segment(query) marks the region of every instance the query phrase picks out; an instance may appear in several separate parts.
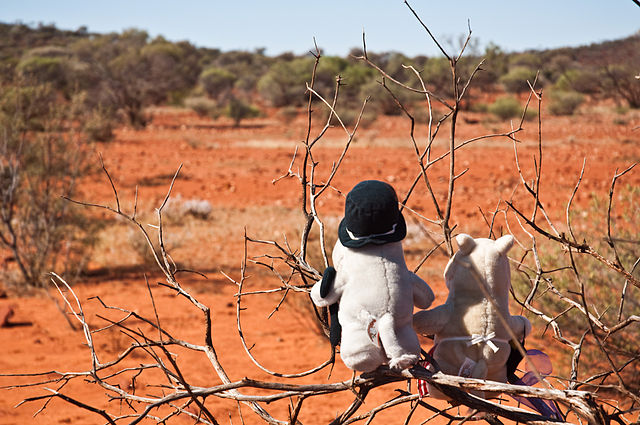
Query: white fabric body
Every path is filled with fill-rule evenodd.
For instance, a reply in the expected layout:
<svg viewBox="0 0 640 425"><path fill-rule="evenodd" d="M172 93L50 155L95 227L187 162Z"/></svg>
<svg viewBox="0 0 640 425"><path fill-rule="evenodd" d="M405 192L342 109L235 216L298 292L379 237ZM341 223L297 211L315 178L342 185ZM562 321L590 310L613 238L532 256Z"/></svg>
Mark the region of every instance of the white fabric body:
<svg viewBox="0 0 640 425"><path fill-rule="evenodd" d="M419 357L420 347L417 336L412 326L414 304L420 308L428 308L435 298L429 286L415 274L408 270L404 258L401 241L379 245L366 245L360 248L347 248L338 241L334 248L332 258L337 274L331 290L324 299L320 295L320 281L314 285L311 292L312 301L318 306L323 307L339 302L338 316L342 329L340 352L341 357L346 366L353 370L366 372L374 370L383 363L393 368L405 369L416 363Z"/></svg>

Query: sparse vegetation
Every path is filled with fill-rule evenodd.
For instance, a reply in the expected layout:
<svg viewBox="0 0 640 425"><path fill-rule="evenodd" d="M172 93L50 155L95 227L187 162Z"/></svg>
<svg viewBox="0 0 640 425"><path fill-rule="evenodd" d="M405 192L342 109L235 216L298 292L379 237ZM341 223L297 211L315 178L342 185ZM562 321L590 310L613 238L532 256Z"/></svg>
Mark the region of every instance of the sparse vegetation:
<svg viewBox="0 0 640 425"><path fill-rule="evenodd" d="M147 119L144 114L144 107L165 103L182 104L186 98L206 96L214 100L221 111L228 107L231 99L252 99L252 104L261 105L265 103L278 107L301 106L305 103L304 89L313 61L312 57L286 54L275 57L267 57L263 50L222 52L216 49L197 48L187 42L172 43L161 37L151 39L146 32L134 29L112 34L89 34L86 30L66 31L42 24L35 28L24 25L0 24L0 37L7 40L0 48L0 66L4 85L10 85L16 75L36 83L45 82L68 99L84 92L84 108L98 111L102 120L121 120L135 127L145 126ZM486 59L481 71L475 75L474 86L485 92L527 92L538 70L541 79L564 91L573 91L600 99L615 99L635 108L640 106L640 87L635 76L639 67L640 35L634 35L622 40L577 48L508 54L492 43L481 56L476 53L462 58L458 65L458 77L467 78L481 57ZM341 96L345 104L356 105L366 96L372 96L371 107L383 114L399 114L398 108L377 82L377 76L373 69L353 58L363 55L361 49L353 49L349 58L325 56L317 70L315 90L323 96L332 91L339 74L342 83ZM396 52L368 53L369 60L388 72L391 77L411 86L417 83L416 74L402 66L412 66L421 74L429 89L451 95L449 65L445 58L420 56L411 58ZM402 101L419 102L421 97L406 91L391 88ZM475 101L472 89L463 106L467 109L472 108Z"/></svg>
<svg viewBox="0 0 640 425"><path fill-rule="evenodd" d="M241 121L244 119L256 117L260 115L260 110L254 106L251 105L233 96L229 101L228 105L226 109L226 115L233 119L234 123L236 127L240 126Z"/></svg>
<svg viewBox="0 0 640 425"><path fill-rule="evenodd" d="M540 260L547 269L554 270L544 282L550 288L541 297L538 302L548 308L548 314L555 317L565 336L579 340L589 324L586 317L577 309L567 309L567 298L575 307L583 304L581 293L585 292L591 309L600 313L598 319L604 323L613 323L621 317L640 317L640 303L634 297L620 298L620 294L625 293L624 287L626 281L618 279L616 272L590 256L576 256L572 259L567 252L555 244L545 242L539 248L542 255ZM582 210L578 209L571 212L572 222L586 222L582 227L582 231L576 229L575 234L576 239L594 241L593 249L616 258L636 279L640 279L640 268L637 262L640 254L636 236L640 233L639 224L636 219L637 203L640 192L637 187L626 185L619 189L612 205L613 210L611 226L615 232L614 249L607 240L607 219L608 201L602 194L594 193L589 207ZM637 354L637 344L626 339L621 334L613 334L603 342L619 358L631 358ZM602 365L602 352L596 345L586 344L581 354L584 369L594 370ZM632 391L640 391L640 384L636 377L640 374L640 366L635 361L619 372L630 385ZM515 277L524 284L513 287L526 287L526 269ZM561 374L568 374L569 370L562 370ZM575 270L569 264L574 261ZM569 369L569 365L562 365L565 369ZM539 329L545 325L538 323ZM588 288L588 293L582 286Z"/></svg>
<svg viewBox="0 0 640 425"><path fill-rule="evenodd" d="M506 91L514 93L519 93L528 92L530 89L529 83L532 84L536 77L536 70L534 69L522 66L518 66L511 69L499 78L500 83L503 85Z"/></svg>
<svg viewBox="0 0 640 425"><path fill-rule="evenodd" d="M584 101L584 95L577 92L552 90L550 97L549 110L552 115L573 115L578 108Z"/></svg>
<svg viewBox="0 0 640 425"><path fill-rule="evenodd" d="M200 76L199 80L208 96L214 99L222 100L227 98L231 92L238 77L225 69L217 67L211 67L204 70Z"/></svg>
<svg viewBox="0 0 640 425"><path fill-rule="evenodd" d="M220 412L211 410L212 398L235 407L243 404L268 423L298 423L299 414L311 415L327 394L338 393L350 398L335 423L369 422L393 404L406 405L407 424L420 406L451 422L466 422L473 416L497 424L504 418L521 423L539 423L553 419L468 395L474 390L499 390L505 394L543 396L558 402L561 422L630 423L637 418L638 354L634 338L640 313L638 307L637 190L614 191L614 180L633 170L632 164L611 182L608 209L601 200L593 209L604 213L598 224L579 230L570 223L576 213L566 206L566 223L553 224L558 208L549 201L543 164L542 127L527 133L519 119L506 129L466 139L456 127L481 121L463 110L487 111L502 121L521 117L525 103L503 91L530 92L535 104L547 98L533 81L537 74L558 90L548 109L555 114L573 114L585 98L609 98L635 105L621 63L579 65L578 57L563 52L530 52L509 55L494 47L487 50L496 66L481 84L492 104L476 103L472 93L475 57L409 58L397 52L361 55L359 62L337 57L283 55L271 59L262 52L225 52L165 41L134 29L109 35L59 34L66 46L50 46L58 30L50 27L34 29L15 27L31 43L28 55L2 46L3 89L0 101L0 241L12 256L6 275L23 285L42 287L44 272L52 269L70 271L54 281L83 330L91 363L72 372L47 372L7 376L30 381L23 387L58 387L24 401L44 400L43 411L56 396L110 422L151 420L164 423L180 416L202 423L218 423ZM507 231L516 235L522 251L516 262L522 278L512 300L549 335L568 359L547 383L555 389L485 382L469 377L454 377L417 367L405 372L447 389L455 404L473 409L471 417L405 391L408 375L385 369L334 383L325 382L326 372L336 359L335 347L326 346L329 359L306 371L290 374L270 370L256 359L250 334L241 330L241 315L255 311L252 297L273 298L275 307L268 317L294 303L324 334L328 327L326 310L313 307L308 300L309 285L321 278L339 222L332 204L343 200L346 184L362 170L333 179L355 163L343 163L348 150L367 156L369 146L353 148L360 101L371 94L373 100L362 116L362 128L382 114L415 113L404 121L414 161L383 168L396 159L387 147L373 151L372 171L402 187L403 209L414 230L423 230L423 240L411 255L428 260L443 261L454 254L453 237L473 214L461 208L460 198L477 196L472 186L463 185L478 168L490 182L507 167L468 146L490 139L514 141L517 174L499 184L520 188L504 201L495 183L495 212L480 211L490 238ZM180 282L187 270L170 255L186 245L208 244L214 227L208 225L214 212L210 202L199 197L187 200L171 193L179 173L140 177L141 187L171 183L167 194L153 214L138 209L138 187L131 207L118 190L133 190L133 183L115 180L104 167L109 202L101 193L93 203L76 202L114 214L114 228L132 224L130 246L140 256L134 260L155 266L165 282L153 287L147 282L150 308L110 306L96 296L97 306L120 316L98 329L67 282L82 265L100 218L89 220L59 195L73 196L77 179L92 172L86 158L90 140L108 140L118 119L137 129L147 124L147 106L181 102L202 115L227 114L237 126L260 111L248 101L282 107L289 118L306 108L307 117L288 169L281 178L299 186L284 199L280 196L268 222L254 223L275 239L252 239L245 230L240 272L227 274L231 302L209 308L189 282ZM264 159L246 167L247 150L218 156L227 141L212 140L199 126L172 122L173 117L164 117L171 125L170 152L189 152L204 146L234 174L265 171ZM237 350L272 378L229 378L230 365L218 359L223 308L234 308L243 351ZM208 179L216 179L216 194L237 191L225 174L216 170L205 177L188 175L203 196L215 196ZM97 401L70 398L72 381L123 402L103 409ZM605 77L595 92L578 94L574 70L582 66ZM393 383L400 386L392 401L358 410L373 389ZM197 357L212 374L200 380L184 372ZM298 223L297 241L280 236L276 222ZM320 139L333 132L343 134L342 150L321 146ZM325 127L331 102L348 128L344 133L335 120ZM175 312L178 301L190 317L185 321L165 317L167 306ZM267 207L244 205L240 208L251 222ZM533 157L519 162L517 150L523 145ZM283 379L309 376L310 385ZM238 219L234 206L224 216L229 220ZM286 204L296 198L303 214ZM537 134L538 146L532 149L529 134ZM169 227L181 227L184 231L172 236ZM216 239L228 250L226 234ZM109 344L92 344L104 334ZM591 211L579 211L579 218L596 214ZM425 86L436 93L415 93ZM170 296L155 297L154 292L165 291ZM623 117L620 126L637 118ZM224 214L216 207L216 220Z"/></svg>
<svg viewBox="0 0 640 425"><path fill-rule="evenodd" d="M517 117L522 114L522 107L518 101L518 100L512 97L504 97L498 99L490 105L489 104L488 110L490 113L501 119L509 119Z"/></svg>
<svg viewBox="0 0 640 425"><path fill-rule="evenodd" d="M114 120L111 114L101 108L97 108L89 111L82 128L87 138L91 141L106 142L112 140L113 136L113 132L115 125Z"/></svg>
<svg viewBox="0 0 640 425"><path fill-rule="evenodd" d="M79 117L69 116L71 109L57 104L50 96L50 89L47 85L27 86L17 85L0 95L0 246L10 252L15 266L3 271L2 278L14 288L41 288L47 285L48 279L47 272L58 270L73 281L88 259L93 238L92 231L99 223L90 220L73 205L64 200L61 196L74 196L77 180L91 172L87 145L72 123Z"/></svg>
<svg viewBox="0 0 640 425"><path fill-rule="evenodd" d="M601 82L600 83L601 78L598 74L592 71L577 69L568 69L562 73L556 82L554 88L566 91L573 91L584 94L589 94L593 95L600 92Z"/></svg>
<svg viewBox="0 0 640 425"><path fill-rule="evenodd" d="M215 118L219 115L219 109L217 103L213 100L203 96L196 97L189 97L184 100L184 106L195 111L198 115L203 117L207 116Z"/></svg>

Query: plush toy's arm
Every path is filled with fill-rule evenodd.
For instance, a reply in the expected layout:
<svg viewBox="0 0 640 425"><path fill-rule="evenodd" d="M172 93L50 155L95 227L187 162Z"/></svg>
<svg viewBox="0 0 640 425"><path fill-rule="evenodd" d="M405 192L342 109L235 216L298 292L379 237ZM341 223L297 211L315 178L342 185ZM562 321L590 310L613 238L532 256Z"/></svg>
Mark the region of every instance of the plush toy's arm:
<svg viewBox="0 0 640 425"><path fill-rule="evenodd" d="M341 297L342 289L341 281L338 277L334 268L332 267L328 267L323 274L323 278L314 284L310 294L313 302L319 307L325 307L337 303Z"/></svg>
<svg viewBox="0 0 640 425"><path fill-rule="evenodd" d="M414 314L413 319L413 327L416 332L423 335L433 335L439 333L450 320L452 310L449 304L443 304L432 309L420 311Z"/></svg>
<svg viewBox="0 0 640 425"><path fill-rule="evenodd" d="M424 309L428 308L433 302L435 298L433 292L427 283L415 274L410 272L410 276L412 281L413 291L413 302L415 306L419 308Z"/></svg>
<svg viewBox="0 0 640 425"><path fill-rule="evenodd" d="M334 267L329 266L323 274L323 278L313 286L310 294L313 302L320 307L326 307L339 301L343 291L345 282L343 274L337 272L336 269L339 271L344 257L345 249L338 239L335 245L332 256Z"/></svg>
<svg viewBox="0 0 640 425"><path fill-rule="evenodd" d="M511 328L514 332L518 338L520 340L524 339L531 332L532 328L530 321L526 317L517 315L512 315L509 319L509 323Z"/></svg>

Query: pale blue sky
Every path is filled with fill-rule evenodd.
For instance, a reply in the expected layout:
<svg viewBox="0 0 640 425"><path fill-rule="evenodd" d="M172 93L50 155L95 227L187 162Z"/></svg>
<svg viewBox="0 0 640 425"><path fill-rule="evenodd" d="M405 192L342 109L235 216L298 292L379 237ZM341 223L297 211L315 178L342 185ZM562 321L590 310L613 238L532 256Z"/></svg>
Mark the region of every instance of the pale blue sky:
<svg viewBox="0 0 640 425"><path fill-rule="evenodd" d="M402 0L320 0L315 2L287 0L257 1L225 0L171 0L110 0L106 1L70 0L0 0L0 21L8 23L21 22L28 24L53 23L60 28L73 30L85 24L91 32L118 32L131 27L147 30L152 37L161 34L173 41L188 40L200 47L249 50L264 47L267 53L273 55L288 51L300 54L312 49L314 36L320 48L329 54L346 55L351 47L361 47L362 31L366 32L368 50L378 52L394 50L411 55L434 55L438 51ZM534 2L521 0L450 0L446 1L414 0L410 3L437 37L454 39L466 32L469 19L474 36L482 46L491 41L509 51L579 45L625 37L640 30L640 8L631 0L538 0Z"/></svg>

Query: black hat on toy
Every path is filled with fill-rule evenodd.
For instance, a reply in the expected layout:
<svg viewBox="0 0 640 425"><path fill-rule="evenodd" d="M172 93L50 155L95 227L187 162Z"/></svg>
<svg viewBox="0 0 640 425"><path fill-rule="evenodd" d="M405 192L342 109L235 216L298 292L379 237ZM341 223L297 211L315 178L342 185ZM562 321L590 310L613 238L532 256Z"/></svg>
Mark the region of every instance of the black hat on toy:
<svg viewBox="0 0 640 425"><path fill-rule="evenodd" d="M383 244L402 240L406 235L406 223L398 207L398 201L396 193L392 186L385 182L374 180L367 180L359 183L347 194L345 205L345 215L339 226L338 233L340 241L345 247L358 248L368 244Z"/></svg>

